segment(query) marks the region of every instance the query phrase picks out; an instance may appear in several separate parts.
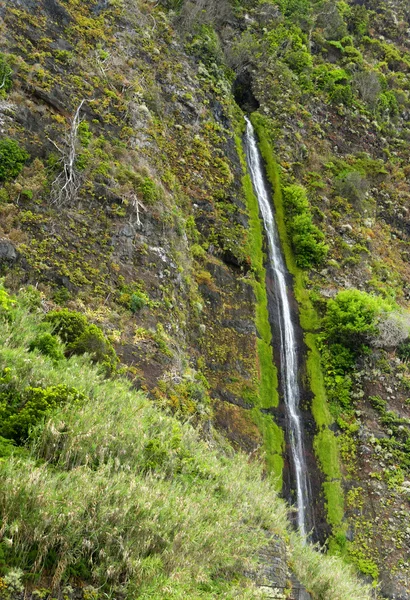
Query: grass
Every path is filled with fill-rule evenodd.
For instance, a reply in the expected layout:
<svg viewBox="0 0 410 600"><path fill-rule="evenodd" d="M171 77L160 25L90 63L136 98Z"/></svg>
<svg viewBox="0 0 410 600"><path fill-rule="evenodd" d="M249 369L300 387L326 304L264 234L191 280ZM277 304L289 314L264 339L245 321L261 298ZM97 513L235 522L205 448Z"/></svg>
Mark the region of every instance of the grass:
<svg viewBox="0 0 410 600"><path fill-rule="evenodd" d="M295 297L298 303L300 322L305 334L305 342L308 348L308 352L306 364L310 388L313 394L312 405L312 413L318 430L314 440L314 448L317 459L326 480L323 486L328 522L332 527L334 537L343 532L343 509L344 505L343 492L340 482L341 476L340 471L338 450L336 437L330 427L333 422L328 407L319 352L316 343L316 332L320 325L320 320L310 300L309 293L305 286L306 274L297 266L290 242L285 222L280 174L269 139L267 137L264 118L255 112L252 116L252 122L258 137L260 150L263 157L268 178L272 187L276 221L288 270L293 275L293 289Z"/></svg>
<svg viewBox="0 0 410 600"><path fill-rule="evenodd" d="M259 551L266 545L266 534L275 534L287 541L289 557L296 574L316 598L327 600L370 600L370 592L341 561L322 556L290 530L285 503L278 498L271 480L263 476L262 466L243 455L223 452L214 442L202 441L189 423L182 423L156 409L142 393L132 390L128 382L121 379L106 379L85 355L56 361L35 351L27 352L31 342L44 328L41 309L29 307L24 293L20 293L15 304L1 310L0 349L0 368L11 367L18 387L62 385L77 388L88 400L75 406L62 405L34 429L24 451L0 459L0 514L2 521L2 584L7 585L7 573L18 567L33 584L47 584L57 590L63 585L80 581L94 586L95 598L110 597L165 599L255 598L260 596L247 574L255 568Z"/></svg>

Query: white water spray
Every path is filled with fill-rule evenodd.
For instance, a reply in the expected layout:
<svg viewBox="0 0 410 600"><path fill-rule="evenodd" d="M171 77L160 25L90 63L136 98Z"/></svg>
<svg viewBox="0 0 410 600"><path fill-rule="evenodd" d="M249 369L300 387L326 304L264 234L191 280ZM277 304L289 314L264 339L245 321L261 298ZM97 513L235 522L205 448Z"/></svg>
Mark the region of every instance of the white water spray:
<svg viewBox="0 0 410 600"><path fill-rule="evenodd" d="M269 198L269 194L264 177L261 158L251 122L245 117L247 125L245 143L248 166L262 216L268 241L270 263L273 271L279 310L280 354L281 379L283 383L283 393L289 427L289 435L295 474L297 505L297 524L302 535L306 537L308 507L309 503L309 492L300 411L299 412L300 392L298 381L298 364L296 348L295 330L292 322L285 277L286 269L280 246L280 242L277 228Z"/></svg>

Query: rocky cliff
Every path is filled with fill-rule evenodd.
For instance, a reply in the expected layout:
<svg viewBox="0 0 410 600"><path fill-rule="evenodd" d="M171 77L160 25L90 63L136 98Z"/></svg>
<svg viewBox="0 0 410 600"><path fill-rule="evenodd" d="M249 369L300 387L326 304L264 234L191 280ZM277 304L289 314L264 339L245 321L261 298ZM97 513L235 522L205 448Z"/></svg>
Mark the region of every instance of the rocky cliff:
<svg viewBox="0 0 410 600"><path fill-rule="evenodd" d="M406 2L325 2L295 1L187 2L40 0L0 1L0 267L6 289L14 292L31 284L40 292L44 315L63 309L79 312L100 329L121 363L116 369L160 409L194 425L210 446L226 443L264 461L265 472L292 498L292 484L277 371L278 351L270 275L266 271L263 233L241 146L243 111L253 113L264 156L299 316L305 416L320 541L357 568L384 598L409 598L409 410L408 329L410 173L408 167L410 16ZM339 292L346 289L363 295L344 301ZM101 339L84 349L96 357Z"/></svg>

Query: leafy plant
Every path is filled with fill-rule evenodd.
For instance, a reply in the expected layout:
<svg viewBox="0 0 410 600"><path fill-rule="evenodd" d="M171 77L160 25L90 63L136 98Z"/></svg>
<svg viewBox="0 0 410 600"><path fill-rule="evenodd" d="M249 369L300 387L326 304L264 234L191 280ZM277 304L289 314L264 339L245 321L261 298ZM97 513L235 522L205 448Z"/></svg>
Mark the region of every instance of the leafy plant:
<svg viewBox="0 0 410 600"><path fill-rule="evenodd" d="M392 308L382 299L364 292L354 289L340 291L335 298L328 301L326 314L324 320L324 327L327 338L332 342L340 343L350 349L357 350L364 344L369 342L372 337L377 334L377 328L376 317L380 312L384 310L388 311Z"/></svg>
<svg viewBox="0 0 410 600"><path fill-rule="evenodd" d="M112 345L98 326L89 323L86 317L80 313L66 309L58 311L53 311L47 314L45 321L52 324L52 332L59 335L62 341L66 343L66 355L69 356L87 353L91 355L92 361L101 363L108 373L114 371L118 362L118 358Z"/></svg>
<svg viewBox="0 0 410 600"><path fill-rule="evenodd" d="M0 141L0 181L4 181L13 179L19 175L26 161L29 157L29 155L25 150L21 148L17 142L9 138L6 138Z"/></svg>
<svg viewBox="0 0 410 600"><path fill-rule="evenodd" d="M112 373L115 369L118 362L118 358L112 345L104 335L101 329L97 326L93 324L89 324L79 336L74 341L67 345L67 349L66 351L68 355L89 353L93 362L101 363L108 373Z"/></svg>
<svg viewBox="0 0 410 600"><path fill-rule="evenodd" d="M146 305L147 301L147 295L142 292L137 291L132 294L130 300L129 309L130 307L131 312L135 313L141 309Z"/></svg>
<svg viewBox="0 0 410 600"><path fill-rule="evenodd" d="M39 335L29 344L29 350L32 351L36 349L41 353L48 356L52 359L57 361L63 359L64 355L63 351L59 342L57 338L49 333L44 333Z"/></svg>
<svg viewBox="0 0 410 600"><path fill-rule="evenodd" d="M14 440L17 444L21 444L26 440L31 429L56 407L66 403L75 404L84 400L85 396L75 389L62 385L52 386L45 388L27 387L21 393L10 377L10 373L6 372L0 380L1 387L7 388L0 392L1 410L2 421L0 427L0 435L4 438Z"/></svg>
<svg viewBox="0 0 410 600"><path fill-rule="evenodd" d="M295 256L296 262L298 266L306 269L320 264L326 256L328 251L328 247L324 241L324 235L313 222L309 202L304 188L298 185L293 185L283 188L283 200L287 227L290 237Z"/></svg>
<svg viewBox="0 0 410 600"><path fill-rule="evenodd" d="M59 335L63 342L69 344L75 342L84 332L88 324L86 317L80 313L66 309L63 309L59 311L52 311L47 314L44 320L52 325L52 332Z"/></svg>

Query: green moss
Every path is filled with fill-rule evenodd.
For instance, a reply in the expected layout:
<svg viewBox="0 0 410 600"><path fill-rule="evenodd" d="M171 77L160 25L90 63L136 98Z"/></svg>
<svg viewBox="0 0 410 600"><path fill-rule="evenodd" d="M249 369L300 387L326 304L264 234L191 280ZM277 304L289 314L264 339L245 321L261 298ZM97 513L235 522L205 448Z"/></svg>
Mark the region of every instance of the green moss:
<svg viewBox="0 0 410 600"><path fill-rule="evenodd" d="M306 364L310 388L313 394L311 410L318 428L327 427L331 425L333 421L329 411L320 359L320 355L316 343L316 335L311 333L305 333L305 342L308 348Z"/></svg>
<svg viewBox="0 0 410 600"><path fill-rule="evenodd" d="M328 480L333 480L341 478L339 463L337 439L332 431L328 428L324 428L315 436L314 447L321 468Z"/></svg>
<svg viewBox="0 0 410 600"><path fill-rule="evenodd" d="M340 481L336 481L332 482L324 482L323 487L326 501L325 501L327 513L327 521L332 527L334 533L333 542L336 542L334 549L335 551L339 551L341 546L345 543L345 538L343 535L344 531L343 531L344 503L344 498L343 489Z"/></svg>
<svg viewBox="0 0 410 600"><path fill-rule="evenodd" d="M314 440L314 449L320 467L326 480L323 486L328 523L332 526L336 546L340 547L337 541L337 536L343 533L342 521L344 510L344 496L340 481L341 477L337 441L334 434L329 428L333 422L328 406L319 352L317 346L317 331L320 324L320 319L311 302L309 292L305 286L306 274L297 266L286 226L281 182L279 168L275 159L271 144L266 133L266 125L264 117L254 112L251 119L259 140L259 146L265 165L268 178L272 187L276 221L287 267L293 278L293 288L295 297L298 303L300 322L305 334L305 342L308 348L308 353L306 363L309 385L313 395L312 402L312 411L318 432Z"/></svg>
<svg viewBox="0 0 410 600"><path fill-rule="evenodd" d="M255 407L252 411L253 419L263 436L264 446L268 468L275 478L277 490L281 490L282 485L284 433L274 421L273 417L262 413L260 409L277 407L279 403L277 371L274 362L272 347L272 337L268 311L268 303L266 289L266 271L264 265L263 242L262 226L259 215L259 208L247 167L239 131L235 139L238 153L243 171L242 184L249 216L249 234L247 247L253 272L255 277L252 283L256 299L255 323L259 336L257 343L257 349L259 368L258 394L254 399Z"/></svg>
<svg viewBox="0 0 410 600"><path fill-rule="evenodd" d="M262 413L256 406L251 412L253 419L264 439L265 457L269 472L273 475L276 491L281 492L283 485L283 472L284 464L283 453L285 444L284 433L282 429L275 423L272 416Z"/></svg>

